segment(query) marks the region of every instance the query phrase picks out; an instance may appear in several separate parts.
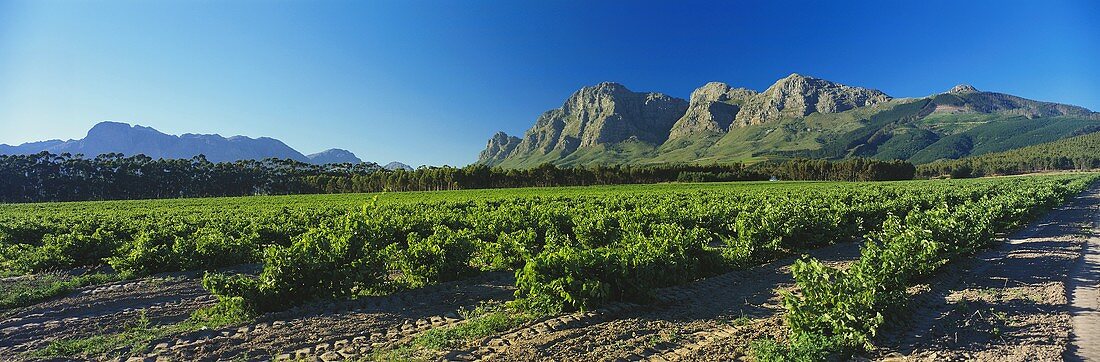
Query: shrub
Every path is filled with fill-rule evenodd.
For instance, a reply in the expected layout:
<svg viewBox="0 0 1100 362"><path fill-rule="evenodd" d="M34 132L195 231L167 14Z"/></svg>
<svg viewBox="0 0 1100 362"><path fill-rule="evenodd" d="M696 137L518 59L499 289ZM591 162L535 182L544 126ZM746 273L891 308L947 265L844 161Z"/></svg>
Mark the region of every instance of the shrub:
<svg viewBox="0 0 1100 362"><path fill-rule="evenodd" d="M22 247L20 254L14 255L16 268L23 271L36 272L52 270L68 269L81 266L92 266L102 264L104 259L112 255L119 244L117 236L112 232L102 229L98 229L90 234L74 231L67 233L54 235L48 234L43 236L40 247Z"/></svg>
<svg viewBox="0 0 1100 362"><path fill-rule="evenodd" d="M853 237L845 233L841 233L841 219L838 213L822 203L803 203L807 200L784 200L771 202L738 214L735 221L736 237L726 238L726 243L735 259L752 261L769 258L805 248L824 244Z"/></svg>
<svg viewBox="0 0 1100 362"><path fill-rule="evenodd" d="M207 274L204 278L203 285L219 298L219 303L231 310L239 309L248 312L262 312L276 310L320 298L341 298L371 290L382 283L385 272L385 263L379 251L385 246L377 236L383 233L380 223L365 209L360 212L353 212L323 227L314 229L302 235L288 247L274 245L266 248L263 255L264 269L258 277Z"/></svg>
<svg viewBox="0 0 1100 362"><path fill-rule="evenodd" d="M708 231L698 228L687 230L677 225L661 224L652 226L652 235L630 234L623 240L605 247L588 249L572 246L564 246L541 253L527 262L523 269L517 271L517 295L525 300L526 305L539 311L554 312L565 310L587 310L612 300L646 300L656 288L683 282L721 270L721 256L715 251L704 248L713 237Z"/></svg>
<svg viewBox="0 0 1100 362"><path fill-rule="evenodd" d="M795 337L790 343L779 343L773 340L761 340L753 341L750 345L750 353L756 361L787 362L806 362L839 361L847 360L848 356L842 343L835 337L829 337L818 334L804 334Z"/></svg>
<svg viewBox="0 0 1100 362"><path fill-rule="evenodd" d="M257 261L254 251L258 249L257 234L248 234L234 237L226 234L218 228L204 227L197 230L188 237L176 239L172 247L173 259L179 264L174 266L179 269L188 270L200 269L205 270Z"/></svg>
<svg viewBox="0 0 1100 362"><path fill-rule="evenodd" d="M484 241L479 240L470 264L479 270L490 271L515 270L523 267L526 259L531 257L531 250L537 250L537 233L530 228L509 233L501 233L496 240Z"/></svg>
<svg viewBox="0 0 1100 362"><path fill-rule="evenodd" d="M618 218L613 215L605 214L595 214L584 213L576 215L573 219L574 225L573 230L577 241L582 247L589 248L595 248L605 246L620 239L622 233L622 229Z"/></svg>
<svg viewBox="0 0 1100 362"><path fill-rule="evenodd" d="M469 230L454 231L444 226L437 226L427 238L422 238L416 233L409 234L406 249L397 252L392 263L396 268L402 272L402 278L409 287L419 287L445 281L453 280L469 275L474 269L469 265L475 242ZM397 245L393 244L391 248Z"/></svg>
<svg viewBox="0 0 1100 362"><path fill-rule="evenodd" d="M108 259L109 264L117 271L134 275L144 275L161 272L178 270L182 263L178 260L173 248L178 239L192 232L190 227L180 224L170 224L144 230L136 235L134 239L125 243L116 251L115 255Z"/></svg>

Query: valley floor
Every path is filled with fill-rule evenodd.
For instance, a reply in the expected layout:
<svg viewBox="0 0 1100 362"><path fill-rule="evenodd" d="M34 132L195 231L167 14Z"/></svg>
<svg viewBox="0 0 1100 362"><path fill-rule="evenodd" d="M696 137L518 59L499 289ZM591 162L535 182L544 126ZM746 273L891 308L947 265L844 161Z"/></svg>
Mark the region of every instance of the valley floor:
<svg viewBox="0 0 1100 362"><path fill-rule="evenodd" d="M1096 359L1100 342L1096 286L1100 263L1100 236L1096 233L1100 217L1100 188L1094 188L983 252L951 265L909 290L915 295L904 320L890 321L875 342L877 349L865 357L878 360L1033 360ZM797 258L787 258L750 269L737 271L658 291L653 304L615 304L589 312L544 317L458 347L409 354L404 357L447 360L527 361L536 360L602 361L606 360L703 361L747 359L751 340L785 338L778 291L793 286L788 267ZM264 316L253 322L222 329L192 331L156 337L145 360L365 360L389 358L427 331L465 323L466 312L486 301L512 300L514 279L511 273L489 273L470 279L390 295L337 303L317 304ZM31 353L66 339L80 339L116 333L136 323L168 325L182 321L195 309L214 304L216 299L200 286L201 274L181 273L81 288L65 296L3 313L0 323L0 360L35 360ZM836 266L858 259L858 243L843 243L808 253Z"/></svg>

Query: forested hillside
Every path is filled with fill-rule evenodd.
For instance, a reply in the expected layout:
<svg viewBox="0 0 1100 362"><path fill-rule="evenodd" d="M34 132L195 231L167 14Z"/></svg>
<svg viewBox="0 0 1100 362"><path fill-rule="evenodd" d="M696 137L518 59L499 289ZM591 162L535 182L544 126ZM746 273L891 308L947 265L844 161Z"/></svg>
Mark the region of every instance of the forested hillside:
<svg viewBox="0 0 1100 362"><path fill-rule="evenodd" d="M918 169L918 176L923 177L949 176L954 177L973 177L1059 170L1087 170L1100 168L1100 132L1091 133L1023 148L954 160L946 160L920 165Z"/></svg>

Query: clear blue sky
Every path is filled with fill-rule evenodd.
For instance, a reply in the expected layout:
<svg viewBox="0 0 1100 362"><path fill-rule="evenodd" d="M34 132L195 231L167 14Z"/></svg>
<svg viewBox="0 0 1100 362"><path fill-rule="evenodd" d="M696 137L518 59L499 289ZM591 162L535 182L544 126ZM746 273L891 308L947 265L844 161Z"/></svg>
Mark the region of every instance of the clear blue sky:
<svg viewBox="0 0 1100 362"><path fill-rule="evenodd" d="M558 106L577 88L609 79L637 91L659 91L682 97L710 80L759 89L792 72L883 90L894 96L921 96L943 91L960 82L982 89L1100 109L1100 1L981 1L767 2L670 2L386 1L339 2L327 1L0 1L0 143L12 144L54 138L80 138L96 121L111 120L147 125L172 134L187 132L276 137L307 154L332 147L347 148L364 159L381 162L464 165L473 162L489 136L500 129L519 136L541 112Z"/></svg>

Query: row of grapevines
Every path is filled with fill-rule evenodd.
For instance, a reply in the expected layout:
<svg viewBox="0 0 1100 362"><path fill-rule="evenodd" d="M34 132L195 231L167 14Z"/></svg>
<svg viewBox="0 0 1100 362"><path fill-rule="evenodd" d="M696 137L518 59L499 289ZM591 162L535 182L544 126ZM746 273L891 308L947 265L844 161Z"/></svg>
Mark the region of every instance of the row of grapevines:
<svg viewBox="0 0 1100 362"><path fill-rule="evenodd" d="M829 354L848 353L866 348L887 317L903 313L907 298L906 289L916 278L930 274L945 264L989 245L997 234L1019 227L1039 213L1082 191L1099 177L1091 176L1050 179L1015 179L1006 183L1007 192L995 193L958 204L947 203L903 216L890 216L880 230L869 234L858 261L845 270L829 267L814 259L800 260L792 268L792 273L800 290L799 294L785 293L784 304L788 311L786 317L791 333L790 346L764 348L759 357L768 360L786 360L812 356L819 359Z"/></svg>
<svg viewBox="0 0 1100 362"><path fill-rule="evenodd" d="M351 202L329 197L250 198L25 205L0 207L0 266L9 271L29 272L106 264L131 275L183 270L210 270L242 263L263 262L264 270L256 276L210 274L204 283L229 305L253 311L277 310L318 298L343 298L434 284L484 271L515 270L520 299L532 307L553 311L591 308L612 300L645 300L654 288L676 284L841 240L848 240L881 228L888 215L907 216L911 211L961 204L1012 191L1016 181L992 179L882 183L799 183L647 186L525 190L496 192L431 195L397 195L409 200L429 198L436 202L375 203L367 207L347 208Z"/></svg>
<svg viewBox="0 0 1100 362"><path fill-rule="evenodd" d="M499 200L370 206L331 219L295 238L290 245L270 245L261 252L265 270L256 276L209 273L203 284L221 298L223 305L251 312L278 310L317 298L344 298L442 282L489 270L516 270L518 297L525 306L546 311L588 309L613 300L645 300L655 288L672 285L826 244L853 238L880 227L888 214L901 215L943 204L955 205L1010 191L1003 180L887 183L839 183L801 189L770 189L766 192L695 191L633 195L600 195L569 197L527 197Z"/></svg>
<svg viewBox="0 0 1100 362"><path fill-rule="evenodd" d="M160 272L217 268L259 261L263 249L270 245L289 245L291 240L313 227L321 220L344 212L334 209L291 210L283 208L247 214L210 211L197 215L175 211L145 214L138 217L128 213L107 211L91 212L77 210L59 214L6 214L0 217L0 265L10 273L31 273L107 264L123 274L140 275Z"/></svg>

